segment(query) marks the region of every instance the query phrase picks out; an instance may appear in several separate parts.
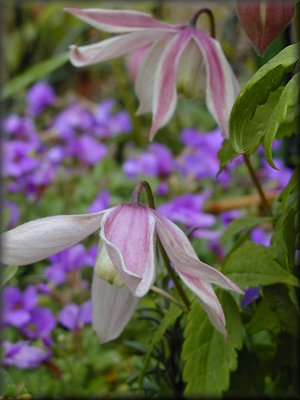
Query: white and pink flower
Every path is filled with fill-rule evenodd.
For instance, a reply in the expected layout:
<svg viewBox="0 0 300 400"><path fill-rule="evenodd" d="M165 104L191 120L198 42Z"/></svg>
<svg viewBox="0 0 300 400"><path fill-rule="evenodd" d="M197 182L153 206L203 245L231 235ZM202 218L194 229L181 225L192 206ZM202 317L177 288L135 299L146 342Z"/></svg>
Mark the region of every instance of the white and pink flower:
<svg viewBox="0 0 300 400"><path fill-rule="evenodd" d="M79 47L71 45L70 60L74 65L80 67L112 59L117 57L131 54L139 49L143 49L148 46L139 67L135 82L135 90L140 102L137 114L152 112L153 116L150 138L152 140L158 129L166 125L171 118L175 110L177 101L177 92L176 87L177 81L190 91L197 94L202 86L204 68L206 72L206 102L209 110L221 128L224 136L228 138L228 122L231 109L239 90L239 85L218 41L202 30L196 28L194 19L187 25L180 24L174 25L158 21L149 14L135 11L121 10L86 9L66 8L65 10L96 28L106 32L122 34L95 44Z"/></svg>
<svg viewBox="0 0 300 400"><path fill-rule="evenodd" d="M226 337L225 320L222 308L211 285L216 284L223 288L239 293L243 293L238 286L217 270L199 260L192 246L184 233L173 223L155 210L139 204L122 204L100 212L82 215L65 215L48 217L29 222L19 226L2 234L2 263L10 265L25 265L39 261L68 247L82 240L95 231L100 228L100 241L94 273L92 287L93 317L93 326L101 342L107 342L119 336L132 315L140 298L148 292L155 280L156 272L154 247L157 234L175 270L183 281L198 297L215 328Z"/></svg>

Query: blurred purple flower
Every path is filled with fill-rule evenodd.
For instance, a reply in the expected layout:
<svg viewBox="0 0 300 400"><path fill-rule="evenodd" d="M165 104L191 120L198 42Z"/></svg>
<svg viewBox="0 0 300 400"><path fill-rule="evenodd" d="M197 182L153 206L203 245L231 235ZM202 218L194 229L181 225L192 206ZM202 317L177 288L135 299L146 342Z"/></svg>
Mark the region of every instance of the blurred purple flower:
<svg viewBox="0 0 300 400"><path fill-rule="evenodd" d="M92 203L88 209L88 212L94 213L95 212L101 211L105 209L109 208L110 204L110 194L108 190L103 190L97 195L95 199Z"/></svg>
<svg viewBox="0 0 300 400"><path fill-rule="evenodd" d="M157 194L162 196L166 195L169 191L169 184L166 182L160 182L157 186L156 188L156 192Z"/></svg>
<svg viewBox="0 0 300 400"><path fill-rule="evenodd" d="M86 265L86 251L85 247L81 244L77 244L54 255L49 258L51 265L44 270L44 274L46 278L57 285L59 285L65 282L67 277L67 273L71 271L80 269Z"/></svg>
<svg viewBox="0 0 300 400"><path fill-rule="evenodd" d="M263 245L267 247L270 246L271 237L271 233L267 233L263 228L259 227L254 227L256 228L253 228L250 234L250 237L252 241L260 245Z"/></svg>
<svg viewBox="0 0 300 400"><path fill-rule="evenodd" d="M262 169L259 173L260 178L263 179L270 181L274 184L274 188L283 190L281 189L285 188L289 181L292 174L292 170L284 165L283 161L279 159L273 159L274 164L276 165L279 170L274 169L268 164L266 160L262 160Z"/></svg>
<svg viewBox="0 0 300 400"><path fill-rule="evenodd" d="M132 129L131 121L128 113L124 111L121 111L113 115L112 112L115 102L113 99L106 99L98 105L94 113L95 125L93 131L98 137L103 138L108 138L119 134L130 133Z"/></svg>
<svg viewBox="0 0 300 400"><path fill-rule="evenodd" d="M96 262L98 248L98 244L97 244L90 246L91 247L87 250L86 259L86 265L92 267L94 267Z"/></svg>
<svg viewBox="0 0 300 400"><path fill-rule="evenodd" d="M238 218L240 218L243 214L244 213L240 210L238 209L235 209L226 211L220 213L220 217L222 224L226 226L235 219Z"/></svg>
<svg viewBox="0 0 300 400"><path fill-rule="evenodd" d="M245 290L245 295L242 297L241 302L242 307L245 308L250 304L255 301L260 297L260 288L259 286L257 287L250 287Z"/></svg>
<svg viewBox="0 0 300 400"><path fill-rule="evenodd" d="M5 141L3 144L3 177L12 177L16 178L21 176L37 167L39 161L30 154L33 150L31 144L17 140L15 141Z"/></svg>
<svg viewBox="0 0 300 400"><path fill-rule="evenodd" d="M79 306L73 303L67 304L60 312L58 316L58 321L66 328L70 330L75 330L83 326L92 322L92 305L91 301L87 301Z"/></svg>
<svg viewBox="0 0 300 400"><path fill-rule="evenodd" d="M54 119L53 124L53 128L57 131L60 138L67 140L75 137L79 134L91 131L93 129L95 122L94 118L91 112L83 107L78 103L74 102L65 109Z"/></svg>
<svg viewBox="0 0 300 400"><path fill-rule="evenodd" d="M93 165L100 161L107 153L107 148L104 144L93 138L89 136L85 135L78 138L68 140L67 147L67 151L73 156L77 158L84 163L88 165Z"/></svg>
<svg viewBox="0 0 300 400"><path fill-rule="evenodd" d="M55 101L55 93L53 89L50 85L45 82L37 82L31 87L27 93L26 100L28 105L27 110L29 115L37 116L46 108L53 105Z"/></svg>
<svg viewBox="0 0 300 400"><path fill-rule="evenodd" d="M20 220L20 211L18 205L14 202L10 200L4 199L3 209L2 212L5 212L5 210L8 210L9 214L7 224L7 228L11 229L12 228L16 226Z"/></svg>
<svg viewBox="0 0 300 400"><path fill-rule="evenodd" d="M21 326L21 332L25 335L30 339L35 339L33 338L41 337L40 338L49 336L50 332L55 328L56 322L55 318L51 310L45 307L36 307L30 311L30 320L25 324Z"/></svg>
<svg viewBox="0 0 300 400"><path fill-rule="evenodd" d="M32 309L36 306L38 300L36 290L34 286L30 285L22 292L17 288L10 286L6 286L3 291L3 321L4 325L10 325L14 326L19 327L25 324L29 321L31 317L30 313Z"/></svg>
<svg viewBox="0 0 300 400"><path fill-rule="evenodd" d="M51 357L51 350L42 350L41 348L34 346L30 346L27 341L21 341L16 343L12 343L8 341L3 341L4 353L2 361L4 365L12 365L22 369L35 368Z"/></svg>
<svg viewBox="0 0 300 400"><path fill-rule="evenodd" d="M175 161L168 147L162 144L157 143L153 143L148 146L148 150L142 153L138 156L134 156L126 161L123 166L123 170L128 177L135 177L142 174L152 176L167 177L171 174L175 167Z"/></svg>
<svg viewBox="0 0 300 400"><path fill-rule="evenodd" d="M36 130L36 128L32 120L26 117L22 117L16 114L12 114L6 118L4 122L4 126L3 127L5 132L9 133L10 138L30 143L35 149L40 144L40 140Z"/></svg>

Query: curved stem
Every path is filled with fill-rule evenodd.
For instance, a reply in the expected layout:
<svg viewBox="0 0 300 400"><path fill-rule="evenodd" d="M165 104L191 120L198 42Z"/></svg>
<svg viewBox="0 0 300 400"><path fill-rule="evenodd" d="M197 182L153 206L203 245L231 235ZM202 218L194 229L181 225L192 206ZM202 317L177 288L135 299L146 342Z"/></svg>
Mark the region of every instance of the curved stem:
<svg viewBox="0 0 300 400"><path fill-rule="evenodd" d="M202 8L204 9L201 9L194 15L190 21L190 25L194 27L195 27L198 19L200 15L204 13L207 15L209 22L210 30L210 34L212 38L214 38L216 37L216 33L214 17L212 12L211 10L207 8Z"/></svg>
<svg viewBox="0 0 300 400"><path fill-rule="evenodd" d="M175 298L165 291L153 285L150 288L152 291L164 297L168 300L172 302L184 311L187 311L187 308Z"/></svg>
<svg viewBox="0 0 300 400"><path fill-rule="evenodd" d="M252 180L259 194L261 199L261 203L264 209L266 215L272 215L272 212L266 196L264 191L256 174L253 168L248 155L247 154L243 154L243 156L245 163L247 167Z"/></svg>

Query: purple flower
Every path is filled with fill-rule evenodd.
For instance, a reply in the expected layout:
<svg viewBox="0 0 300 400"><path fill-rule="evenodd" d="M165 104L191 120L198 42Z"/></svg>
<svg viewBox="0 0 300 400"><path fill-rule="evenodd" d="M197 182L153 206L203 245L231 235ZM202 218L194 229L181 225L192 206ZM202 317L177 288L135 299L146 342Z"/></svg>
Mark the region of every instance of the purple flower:
<svg viewBox="0 0 300 400"><path fill-rule="evenodd" d="M84 163L88 165L93 165L100 161L107 153L107 148L104 144L93 138L89 136L85 135L78 138L68 140L67 145L68 153L69 151L72 156L76 157Z"/></svg>
<svg viewBox="0 0 300 400"><path fill-rule="evenodd" d="M36 128L32 120L26 117L22 117L16 114L12 114L6 118L4 122L4 131L10 134L11 138L30 143L35 149L39 145L40 141L39 137L37 133Z"/></svg>
<svg viewBox="0 0 300 400"><path fill-rule="evenodd" d="M127 112L121 111L114 115L112 114L112 110L114 106L115 102L113 99L106 99L97 107L94 114L95 120L95 126L93 131L98 137L102 138L106 138L117 135L131 132L132 128L131 121L129 116Z"/></svg>
<svg viewBox="0 0 300 400"><path fill-rule="evenodd" d="M242 212L241 210L237 209L232 209L234 210L225 211L221 213L220 212L220 217L222 224L226 226L235 219L241 217L243 213Z"/></svg>
<svg viewBox="0 0 300 400"><path fill-rule="evenodd" d="M53 105L55 101L55 93L52 87L48 84L44 82L38 82L31 87L27 93L26 100L28 105L27 110L29 115L37 116L46 108Z"/></svg>
<svg viewBox="0 0 300 400"><path fill-rule="evenodd" d="M260 297L260 288L259 286L257 287L250 287L245 290L245 293L241 300L241 304L243 308L245 308L250 304L255 301Z"/></svg>
<svg viewBox="0 0 300 400"><path fill-rule="evenodd" d="M39 337L47 337L54 328L56 324L55 318L51 310L45 307L36 307L30 311L30 320L25 324L21 326L21 332L25 335L30 339L33 339Z"/></svg>
<svg viewBox="0 0 300 400"><path fill-rule="evenodd" d="M92 322L92 305L91 301L87 301L79 306L73 303L67 304L60 312L58 316L58 321L66 328L70 330L75 330L83 326Z"/></svg>
<svg viewBox="0 0 300 400"><path fill-rule="evenodd" d="M22 369L35 368L47 360L51 357L51 350L42 350L41 348L34 346L30 346L27 341L23 341L15 343L12 343L8 341L3 341L4 352L3 361L2 361L4 365L12 365Z"/></svg>
<svg viewBox="0 0 300 400"><path fill-rule="evenodd" d="M95 199L90 206L88 210L88 211L92 213L103 210L108 208L110 204L110 195L108 190L103 190L97 195Z"/></svg>
<svg viewBox="0 0 300 400"><path fill-rule="evenodd" d="M280 189L282 190L288 183L292 174L292 170L284 165L284 163L279 159L273 159L274 164L276 165L279 170L276 170L271 167L265 160L262 161L263 167L263 168L259 173L260 177L267 180L271 181L273 184L275 189Z"/></svg>
<svg viewBox="0 0 300 400"><path fill-rule="evenodd" d="M267 233L263 228L259 227L255 227L251 232L250 237L252 241L260 245L263 245L267 247L270 246L271 234L272 233Z"/></svg>
<svg viewBox="0 0 300 400"><path fill-rule="evenodd" d="M16 287L6 286L3 291L3 321L5 325L10 325L19 327L27 323L31 319L30 313L32 309L36 306L38 300L36 290L34 286L30 285L25 289L23 293Z"/></svg>
<svg viewBox="0 0 300 400"><path fill-rule="evenodd" d="M8 200L4 200L4 213L6 209L7 211L8 209L9 215L7 224L8 228L12 228L12 227L16 226L20 219L20 211L18 206L15 202Z"/></svg>
<svg viewBox="0 0 300 400"><path fill-rule="evenodd" d="M153 143L149 146L147 151L142 153L138 156L133 157L125 162L123 166L123 169L127 176L131 177L135 177L141 174L152 176L158 176L162 178L167 177L171 174L175 167L175 162L171 153L169 149L164 145L157 143Z"/></svg>
<svg viewBox="0 0 300 400"><path fill-rule="evenodd" d="M9 142L5 141L3 147L3 177L12 177L16 178L21 176L37 167L39 161L30 154L33 150L31 144L17 140Z"/></svg>
<svg viewBox="0 0 300 400"><path fill-rule="evenodd" d="M165 196L169 191L169 184L166 182L161 182L157 185L156 189L156 193L161 196Z"/></svg>

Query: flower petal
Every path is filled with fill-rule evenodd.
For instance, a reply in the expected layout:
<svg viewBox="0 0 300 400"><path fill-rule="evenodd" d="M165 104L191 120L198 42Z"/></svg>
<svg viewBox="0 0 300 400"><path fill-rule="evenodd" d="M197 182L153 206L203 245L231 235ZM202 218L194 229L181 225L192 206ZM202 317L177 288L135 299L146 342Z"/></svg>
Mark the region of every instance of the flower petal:
<svg viewBox="0 0 300 400"><path fill-rule="evenodd" d="M131 53L138 49L148 45L165 35L165 33L157 32L147 32L135 32L110 38L94 44L78 47L74 45L70 47L70 60L74 66L80 67L108 60Z"/></svg>
<svg viewBox="0 0 300 400"><path fill-rule="evenodd" d="M183 30L172 38L166 47L156 71L153 93L153 104L152 108L153 114L153 119L150 134L150 141L154 138L156 131L163 126L167 124L173 114L176 107L177 98L176 81L177 70L181 56L192 36L192 32L189 28Z"/></svg>
<svg viewBox="0 0 300 400"><path fill-rule="evenodd" d="M198 45L202 53L206 67L207 80L206 91L207 92L206 97L207 107L220 126L225 137L229 137L228 125L230 113L234 102L240 90L238 82L225 56L219 43L214 39L207 35L204 31L194 30L194 39Z"/></svg>
<svg viewBox="0 0 300 400"><path fill-rule="evenodd" d="M155 73L163 52L168 42L172 36L167 33L163 38L153 43L144 56L140 64L135 82L135 91L138 97L140 103L136 115L140 115L149 112L151 112L152 108L153 91L154 83Z"/></svg>
<svg viewBox="0 0 300 400"><path fill-rule="evenodd" d="M93 327L102 343L105 343L118 337L125 327L132 315L139 300L139 298L133 296L127 288L109 284L109 283L99 278L94 271L92 286L93 319Z"/></svg>
<svg viewBox="0 0 300 400"><path fill-rule="evenodd" d="M227 333L225 327L225 318L223 310L221 305L211 285L211 284L187 274L182 273L178 272L178 273L181 278L190 289L196 294L199 299L209 318L213 326L227 339Z"/></svg>
<svg viewBox="0 0 300 400"><path fill-rule="evenodd" d="M1 235L2 251L1 262L10 265L24 265L39 261L68 247L84 239L100 227L102 216L106 211L100 211L102 212L79 215L67 215L55 216L39 219L26 223L6 232Z"/></svg>
<svg viewBox="0 0 300 400"><path fill-rule="evenodd" d="M190 242L182 230L180 229L173 223L156 211L153 212L156 218L156 228L158 235L171 262L172 262L178 273L186 274L207 282L216 284L223 288L242 294L244 293L240 288L218 270L200 261L197 256Z"/></svg>
<svg viewBox="0 0 300 400"><path fill-rule="evenodd" d="M134 295L139 297L147 293L155 278L154 251L154 234L155 220L150 212L148 208L142 206L120 205L104 217L102 224L103 228L100 233L100 237L104 242L108 253L114 265L119 272L121 278Z"/></svg>
<svg viewBox="0 0 300 400"><path fill-rule="evenodd" d="M91 25L97 29L107 32L111 32L116 33L142 30L149 29L171 30L175 31L177 27L176 25L172 25L155 20L150 14L136 11L126 10L116 10L94 9L86 9L66 8L63 10L73 15Z"/></svg>

